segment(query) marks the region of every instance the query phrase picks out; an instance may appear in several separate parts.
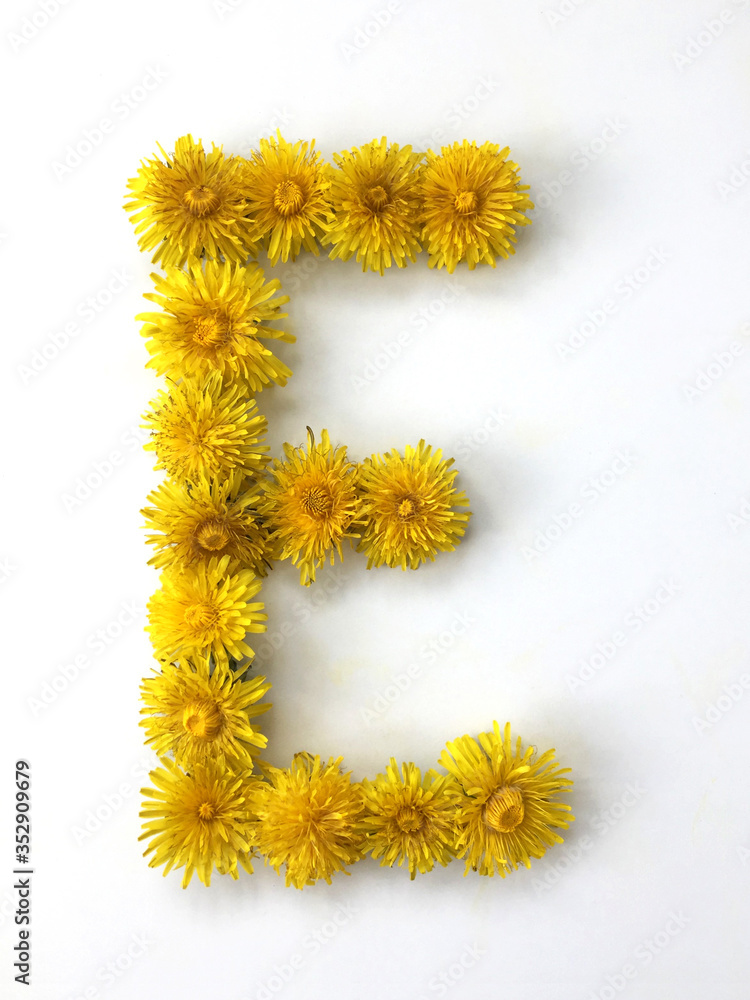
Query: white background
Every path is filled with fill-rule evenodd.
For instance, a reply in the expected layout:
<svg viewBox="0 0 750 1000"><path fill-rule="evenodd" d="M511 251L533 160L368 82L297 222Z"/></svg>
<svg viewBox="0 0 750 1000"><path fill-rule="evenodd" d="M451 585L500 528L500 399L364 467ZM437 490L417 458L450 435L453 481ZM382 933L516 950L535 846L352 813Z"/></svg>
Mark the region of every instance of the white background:
<svg viewBox="0 0 750 1000"><path fill-rule="evenodd" d="M316 3L190 0L117 4L47 0L48 20L32 2L7 3L2 12L4 139L0 260L4 277L2 604L4 627L0 993L48 1000L88 998L424 997L580 1000L611 997L740 1000L746 996L750 820L747 800L748 552L750 517L748 231L750 3L713 0L399 1L382 27L373 18L384 0ZM307 258L276 270L292 297L289 326L299 340L279 350L296 373L286 389L262 393L273 451L324 426L357 457L425 438L455 457L475 513L464 545L418 572L372 571L356 555L306 593L289 564L277 568L263 590L278 653L260 659L274 686L268 757L282 766L296 749L343 756L356 777L378 773L391 755L430 767L447 739L511 719L516 731L573 769L575 822L563 847L505 880L464 876L461 862L418 879L362 861L351 875L298 892L261 864L253 876L182 888L141 859L137 792L153 759L140 743L138 685L151 666L143 607L157 580L146 563L138 510L159 478L138 446L138 423L156 388L136 322L152 269L120 204L140 159L187 132L241 153L279 124L288 139L316 137L324 155L381 136L417 146L466 138L509 144L538 206L512 260L450 278L419 263L381 278L350 264ZM33 768L33 987L13 984L11 770L21 755ZM106 117L113 127L77 164L70 152ZM394 680L416 662L422 673L392 702ZM66 510L65 494L101 478L86 501ZM406 346L386 364L382 349L404 331ZM309 621L278 643L282 623L298 622L311 607ZM450 635L459 615L471 620L463 636ZM422 332L413 320L422 308L432 317ZM441 651L429 663L423 651L432 639Z"/></svg>

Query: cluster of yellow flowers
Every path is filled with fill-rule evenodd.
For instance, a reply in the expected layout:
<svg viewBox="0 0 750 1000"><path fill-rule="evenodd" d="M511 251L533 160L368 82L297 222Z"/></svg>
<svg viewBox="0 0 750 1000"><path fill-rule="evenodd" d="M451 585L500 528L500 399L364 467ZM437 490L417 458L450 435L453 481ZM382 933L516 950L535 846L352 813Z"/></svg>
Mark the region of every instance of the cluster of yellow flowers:
<svg viewBox="0 0 750 1000"><path fill-rule="evenodd" d="M391 762L374 780L353 781L339 758L324 759L298 752L287 769L258 762L258 773L253 772L254 753L265 741L246 720L264 709L254 704L268 687L262 677L253 682L230 679L222 667L209 674L205 664L187 662L143 683L148 740L162 753L172 752L151 775L155 788L144 789L144 838L150 838L151 865L184 868L183 887L195 874L208 886L213 871L238 878L238 865L252 873L251 858L258 852L279 874L284 870L286 884L301 889L320 880L330 883L333 876L369 854L384 866L406 866L411 878L458 858L465 858L465 872L502 876L543 856L548 847L563 841L558 831L573 821L569 806L556 798L572 785L550 750L542 754L511 738L510 724L479 734L478 741L467 735L449 743L440 758L445 775L430 769L424 775L415 764Z"/></svg>
<svg viewBox="0 0 750 1000"><path fill-rule="evenodd" d="M268 140L250 162L206 152L189 137L179 140L173 157L149 161L129 184L142 244L164 268L146 297L158 310L140 314L151 368L169 380L145 416L149 449L168 478L150 495L144 513L161 585L148 604L148 627L158 663L141 688L146 742L160 757L141 813L150 865L184 869L183 886L196 874L207 886L214 871L237 878L257 853L298 888L332 876L369 853L384 865L406 865L412 877L458 857L481 875L502 875L543 855L572 817L556 796L571 786L553 756L511 741L510 726L450 742L440 758L444 774L394 760L372 781L354 782L337 760L298 753L287 770L259 759L268 742L256 723L268 707L269 681L252 673L251 635L267 629L260 584L276 560L290 559L306 585L349 544L367 556L367 567L416 568L460 543L470 516L466 494L457 490L452 462L424 443L352 463L324 430L272 462L255 396L270 385L284 386L292 373L267 343L295 340L275 325L288 299L247 255L263 244L272 262L331 243L331 257L354 255L376 270L411 259L425 239L433 264L453 269L458 260L494 262L494 255L512 252L510 223L528 201L498 147L463 144L430 159L382 142L335 158L340 176L305 145ZM467 209L449 225L435 216L439 184Z"/></svg>
<svg viewBox="0 0 750 1000"><path fill-rule="evenodd" d="M525 213L534 207L520 178L517 164L508 159L509 149L490 143L462 142L423 153L380 139L333 155L333 165L324 161L312 142L287 143L280 134L263 140L249 158L226 156L215 144L209 153L190 134L177 140L172 156L164 152L142 163L137 176L129 181L130 197L125 209L131 212L141 246L165 267L182 266L195 257L241 263L264 247L271 262L294 260L303 249L318 255L320 246L330 247L329 257L345 260L355 257L364 269L382 273L394 263L403 268L423 249L429 254L429 266L453 271L461 260L472 270L479 262L492 265L515 252L515 228L531 223Z"/></svg>
<svg viewBox="0 0 750 1000"><path fill-rule="evenodd" d="M284 445L285 457L269 465L265 445L258 444L267 424L253 401L212 377L201 381L187 379L161 395L145 418L152 433L145 449L156 451L158 465L172 477L148 496L150 506L142 511L152 532L147 539L157 550L149 562L163 570L162 587L151 603L151 631L158 655L175 656L181 649L210 647L217 657L223 645L236 660L249 653L232 630L223 637L229 621L217 615L223 593L228 614L251 632L262 618L240 615L238 602L254 596L273 561L288 559L300 569L301 584L308 586L316 580L316 569L343 557L342 543L347 540L368 557L367 569L383 565L412 569L459 544L471 515L466 494L455 489L452 462L420 440L418 447L372 456L359 465L348 461L345 446L333 447L325 428L317 445L308 427L308 448ZM213 640L209 642L203 616L184 616L183 605L196 603L199 593L204 604L213 601L210 617Z"/></svg>
<svg viewBox="0 0 750 1000"><path fill-rule="evenodd" d="M263 483L264 496L258 507L269 531L269 543L274 559L289 559L300 568L301 584L314 583L316 568L343 557L342 541L346 538L368 557L368 568L384 565L413 569L442 551L452 551L460 541L472 512L453 509L469 506L465 493L456 491L454 482L457 472L450 468L454 459L444 460L441 452L420 441L416 448L407 446L403 456L397 451L374 455L358 465L348 461L345 446L332 448L327 430L323 430L319 445L308 427L308 450L285 445L285 461L277 461L270 470L270 479Z"/></svg>

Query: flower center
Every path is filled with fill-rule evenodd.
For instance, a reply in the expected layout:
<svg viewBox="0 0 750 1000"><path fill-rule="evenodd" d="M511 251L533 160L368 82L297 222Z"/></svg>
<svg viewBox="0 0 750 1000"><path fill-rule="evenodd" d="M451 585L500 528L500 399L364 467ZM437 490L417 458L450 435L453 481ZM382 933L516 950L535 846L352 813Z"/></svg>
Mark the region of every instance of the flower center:
<svg viewBox="0 0 750 1000"><path fill-rule="evenodd" d="M408 833L414 833L420 830L424 825L424 817L422 813L414 807L409 805L406 805L401 807L396 815L396 823L403 832Z"/></svg>
<svg viewBox="0 0 750 1000"><path fill-rule="evenodd" d="M230 536L223 521L217 518L211 518L199 524L195 531L195 540L198 546L203 549L209 551L217 551L222 549L227 546L230 540Z"/></svg>
<svg viewBox="0 0 750 1000"><path fill-rule="evenodd" d="M330 511L333 504L333 500L329 492L321 487L310 487L303 492L301 498L301 504L304 511L311 516L318 516L323 515Z"/></svg>
<svg viewBox="0 0 750 1000"><path fill-rule="evenodd" d="M286 216L295 213L300 209L304 201L304 196L302 190L298 184L288 179L281 182L276 186L274 194L274 206L281 215Z"/></svg>
<svg viewBox="0 0 750 1000"><path fill-rule="evenodd" d="M489 828L500 833L507 833L513 831L524 819L524 804L520 790L512 786L503 786L492 794L485 804L484 809L484 821Z"/></svg>
<svg viewBox="0 0 750 1000"><path fill-rule="evenodd" d="M198 630L210 628L218 622L220 616L218 609L211 604L206 602L202 602L187 606L183 615L184 622L192 629Z"/></svg>
<svg viewBox="0 0 750 1000"><path fill-rule="evenodd" d="M209 802L202 802L198 809L198 815L201 820L212 820L215 816L216 812L213 804Z"/></svg>
<svg viewBox="0 0 750 1000"><path fill-rule="evenodd" d="M376 185L368 190L364 197L365 204L374 212L380 211L389 203L390 199L386 190L381 185Z"/></svg>
<svg viewBox="0 0 750 1000"><path fill-rule="evenodd" d="M209 315L199 316L192 321L192 338L194 342L202 347L209 348L219 347L226 343L232 330L225 317L215 313Z"/></svg>
<svg viewBox="0 0 750 1000"><path fill-rule="evenodd" d="M220 204L220 200L218 196L211 188L204 185L199 185L188 189L183 195L182 202L188 212L198 218L202 218L216 210Z"/></svg>
<svg viewBox="0 0 750 1000"><path fill-rule="evenodd" d="M468 190L457 192L454 201L454 207L459 214L470 214L477 210L477 197L474 191Z"/></svg>
<svg viewBox="0 0 750 1000"><path fill-rule="evenodd" d="M184 708L182 719L184 730L194 737L206 740L212 740L218 735L222 728L222 715L216 703L210 700L203 700L190 703Z"/></svg>
<svg viewBox="0 0 750 1000"><path fill-rule="evenodd" d="M412 519L418 515L420 508L420 502L418 498L413 496L405 496L398 502L397 511L398 517L405 521Z"/></svg>

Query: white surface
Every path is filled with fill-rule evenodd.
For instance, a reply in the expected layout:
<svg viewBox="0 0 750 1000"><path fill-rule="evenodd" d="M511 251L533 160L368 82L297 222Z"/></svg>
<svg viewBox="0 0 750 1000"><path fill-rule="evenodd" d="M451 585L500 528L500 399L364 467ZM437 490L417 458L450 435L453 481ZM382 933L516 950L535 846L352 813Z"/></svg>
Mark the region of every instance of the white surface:
<svg viewBox="0 0 750 1000"><path fill-rule="evenodd" d="M748 504L750 313L747 297L749 180L748 77L750 3L727 0L480 2L401 0L389 24L348 60L343 49L386 3L227 3L70 0L20 49L11 37L38 8L32 1L3 6L4 155L2 193L4 491L1 554L12 567L0 594L5 618L0 973L3 996L23 995L12 979L10 769L19 754L32 762L34 806L33 998L263 997L275 968L303 955L283 997L607 998L740 1000L746 996L750 820L746 798L748 691L699 734L695 724L748 669L748 524L728 518ZM143 604L156 584L141 540L139 507L158 478L132 432L156 388L135 322L152 266L139 252L120 199L141 158L186 132L241 152L279 123L289 139L315 136L324 154L380 136L421 145L434 133L508 143L539 206L511 261L450 279L420 263L382 278L324 258L277 269L292 294L290 327L299 339L282 353L296 373L287 388L262 394L273 449L324 425L358 457L424 437L455 456L475 513L465 545L417 574L365 570L362 559L348 558L340 586L266 664L274 685L269 757L284 764L296 749L343 755L357 777L378 772L391 754L429 767L447 739L510 719L517 731L573 768L575 822L566 843L533 868L503 879L463 878L461 862L417 880L363 861L352 874L298 893L262 865L254 876L181 890L178 875L163 879L140 858L137 788L152 757L140 746L138 684L151 659L142 615L98 656L88 643L129 601ZM263 588L273 631L312 599L286 565ZM115 448L123 460L80 508L68 513L61 498ZM426 667L420 678L368 727L360 715L415 659ZM82 651L90 664L54 703L34 715L29 701ZM58 178L53 165L105 116L114 128L78 167ZM71 320L81 331L38 375L24 381L19 368ZM402 329L414 334L403 354L358 393L352 381ZM617 308L580 349L563 359L557 348L608 298ZM625 643L588 681L572 690L568 679L618 631ZM684 389L735 341L742 352L692 401ZM76 829L125 782L121 805L97 832L77 843ZM581 513L537 559L523 551L575 502ZM430 665L420 651L462 614L472 626ZM422 333L410 321L453 282L462 292ZM84 302L124 269L128 284L88 322ZM126 953L134 934L147 936L147 951L115 980L104 967ZM657 595L665 600L639 629L630 615ZM143 101L137 85L155 68L166 76ZM610 470L623 471L596 500L589 484ZM463 957L470 968L447 985L436 978ZM323 947L312 943L337 913L343 924ZM653 271L631 295L626 281L649 260ZM487 436L481 429L495 409L505 415Z"/></svg>

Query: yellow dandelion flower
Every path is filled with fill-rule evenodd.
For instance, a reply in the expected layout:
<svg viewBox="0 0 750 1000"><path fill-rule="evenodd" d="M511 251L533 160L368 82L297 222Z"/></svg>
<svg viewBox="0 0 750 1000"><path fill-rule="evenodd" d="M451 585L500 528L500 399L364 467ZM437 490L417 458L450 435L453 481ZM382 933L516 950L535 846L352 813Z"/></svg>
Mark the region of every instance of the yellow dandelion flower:
<svg viewBox="0 0 750 1000"><path fill-rule="evenodd" d="M534 746L523 750L520 737L512 744L510 723L506 724L503 735L496 721L492 733L481 733L477 741L465 735L448 744L439 762L457 779L464 793L460 806L457 845L460 857L466 857L466 872L473 868L483 875L506 874L521 865L530 868L530 858L541 858L549 847L564 840L554 829L565 829L574 818L570 813L570 806L556 800L556 796L572 787L572 780L560 776L571 770L559 768L554 758L555 750L549 750L538 757Z"/></svg>
<svg viewBox="0 0 750 1000"><path fill-rule="evenodd" d="M261 492L259 483L247 485L241 474L236 473L224 480L199 478L194 482L166 481L148 496L149 506L141 512L146 518L146 528L153 532L147 536L147 542L155 547L155 553L148 563L160 568L175 564L183 568L198 562L206 563L212 558L227 555L259 576L265 576L269 568L271 555L267 530L257 511Z"/></svg>
<svg viewBox="0 0 750 1000"><path fill-rule="evenodd" d="M507 159L510 150L488 142L478 147L476 143L465 141L442 148L440 156L430 150L421 174L423 205L422 241L430 255L429 267L444 267L451 274L460 260L466 260L469 268L474 269L478 263L487 263L494 267L497 256L505 258L515 253L515 227L531 224L524 212L534 207L527 194L528 186L521 186L517 163Z"/></svg>
<svg viewBox="0 0 750 1000"><path fill-rule="evenodd" d="M250 570L231 564L229 555L218 559L212 559L206 564L197 564L186 568L170 567L162 573L161 587L148 602L149 623L147 627L158 659L171 661L186 656L211 653L216 662L226 662L229 656L238 661L255 654L244 640L247 633L260 633L266 630L266 615L261 613L264 605L251 599L260 591L261 583Z"/></svg>
<svg viewBox="0 0 750 1000"><path fill-rule="evenodd" d="M301 889L322 879L330 884L332 876L341 870L347 875L346 867L360 859L362 838L357 822L362 811L362 801L358 786L350 781L350 773L341 773L341 758L322 763L319 756L296 754L289 769L270 768L268 781L255 786L251 801L252 812L258 818L253 830L259 851L266 856L266 862L280 872L282 864L286 869L286 884Z"/></svg>
<svg viewBox="0 0 750 1000"><path fill-rule="evenodd" d="M288 300L287 296L274 297L280 286L278 279L265 283L263 271L254 262L245 267L226 262L208 261L203 265L193 261L187 270L168 268L165 276L151 274L157 291L144 295L160 308L161 312L140 314L136 319L144 321L143 333L151 357L147 366L176 380L187 375L205 376L217 370L226 382L238 378L256 393L272 382L284 386L292 371L263 344L263 340L272 339L293 342L295 338L284 331L272 328L266 323L287 316L280 309Z"/></svg>
<svg viewBox="0 0 750 1000"><path fill-rule="evenodd" d="M193 764L224 758L231 769L252 771L254 755L267 745L267 739L249 720L262 714L270 708L270 703L257 704L272 686L261 676L249 678L219 663L211 671L209 658L202 656L194 659L183 657L178 664L167 663L153 676L143 679L141 689L143 703L141 724L146 730L146 745L150 745L160 757L172 753L177 765L189 770Z"/></svg>
<svg viewBox="0 0 750 1000"><path fill-rule="evenodd" d="M292 145L277 133L277 137L261 139L259 151L254 151L248 165L247 182L247 198L254 217L256 239L264 241L272 266L280 261L295 260L302 248L318 254L316 239L326 231L330 214L328 168L314 147L314 143L298 142Z"/></svg>
<svg viewBox="0 0 750 1000"><path fill-rule="evenodd" d="M421 249L419 240L421 199L418 181L419 165L423 154L412 152L411 146L388 145L385 136L380 141L374 140L367 145L333 155L337 168L331 171L331 198L334 220L328 233L323 240L324 245L333 244L329 258L347 260L354 255L364 271L368 269L382 273L393 262L403 268Z"/></svg>
<svg viewBox="0 0 750 1000"><path fill-rule="evenodd" d="M268 446L259 443L267 430L267 421L258 411L254 400L248 401L240 384L223 385L220 374L214 373L203 380L190 378L178 385L172 385L167 392L161 391L150 412L144 416L145 427L151 430L151 437L144 448L156 452L157 462L154 469L164 469L171 478L194 481L201 477L222 478L238 471L250 476L257 475L268 463Z"/></svg>
<svg viewBox="0 0 750 1000"><path fill-rule="evenodd" d="M382 456L374 455L360 466L359 480L361 504L358 520L362 525L362 537L357 549L368 555L368 568L385 564L389 566L415 569L428 559L433 560L439 551L452 551L460 541L471 514L453 509L469 506L465 493L456 491L454 484L457 471L449 469L454 459L444 460L440 449L435 451L422 440L416 448L407 446L403 457L395 450Z"/></svg>
<svg viewBox="0 0 750 1000"><path fill-rule="evenodd" d="M181 266L191 257L225 258L242 264L254 248L245 192L245 162L239 157L225 157L220 147L213 145L211 152L205 152L201 141L195 142L190 134L178 139L171 157L160 146L161 158L157 156L142 163L137 176L128 181L129 198L124 207L131 216L142 251L154 250L153 260L165 266Z"/></svg>
<svg viewBox="0 0 750 1000"><path fill-rule="evenodd" d="M286 461L278 460L270 470L270 478L262 484L265 494L259 509L267 520L271 544L278 559L292 558L293 565L300 567L302 585L308 585L315 580L316 567L322 567L328 557L332 566L336 552L342 558L342 539L356 537L348 531L357 510L356 466L347 461L346 446L332 448L327 430L323 430L320 443L316 445L312 432L308 427L308 447L293 448L289 443L284 445Z"/></svg>
<svg viewBox="0 0 750 1000"><path fill-rule="evenodd" d="M238 879L238 864L251 874L253 870L250 861L253 851L248 835L250 824L249 800L255 780L246 773L237 773L227 768L222 760L192 764L190 774L183 773L174 762L164 757L161 767L151 772L150 778L154 786L140 790L146 798L140 816L145 819L139 839L151 841L143 856L153 855L149 862L150 867L165 865L164 876L173 868L184 868L183 888L187 887L194 873L208 887L214 867L219 874L228 874Z"/></svg>
<svg viewBox="0 0 750 1000"><path fill-rule="evenodd" d="M412 763L403 763L400 771L396 759L392 758L385 774L379 774L374 781L364 780L361 785L366 810L360 824L367 836L365 850L375 858L381 858L381 866L407 865L412 880L418 872L424 873L432 870L436 861L444 867L455 856L455 837L458 785L452 777L439 775L430 769L423 777L420 770Z"/></svg>

